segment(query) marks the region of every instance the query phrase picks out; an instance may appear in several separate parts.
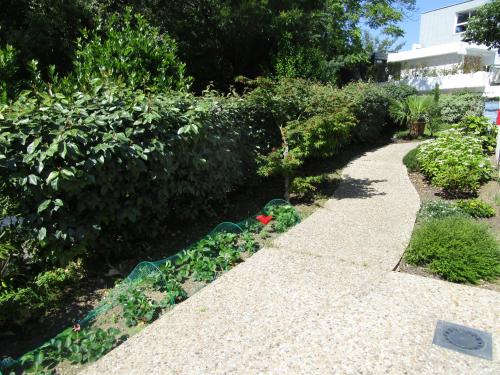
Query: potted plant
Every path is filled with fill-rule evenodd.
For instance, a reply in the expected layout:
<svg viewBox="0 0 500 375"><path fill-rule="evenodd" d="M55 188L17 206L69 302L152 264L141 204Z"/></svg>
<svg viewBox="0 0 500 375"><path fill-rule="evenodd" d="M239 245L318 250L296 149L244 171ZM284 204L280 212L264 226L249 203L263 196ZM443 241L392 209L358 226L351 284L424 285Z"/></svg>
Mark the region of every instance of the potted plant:
<svg viewBox="0 0 500 375"><path fill-rule="evenodd" d="M408 125L410 137L415 138L423 135L424 133L426 121L432 104L432 99L428 96L417 96L415 95L407 97L404 101L394 101L391 105L390 110L390 114L393 119L401 124L405 124Z"/></svg>

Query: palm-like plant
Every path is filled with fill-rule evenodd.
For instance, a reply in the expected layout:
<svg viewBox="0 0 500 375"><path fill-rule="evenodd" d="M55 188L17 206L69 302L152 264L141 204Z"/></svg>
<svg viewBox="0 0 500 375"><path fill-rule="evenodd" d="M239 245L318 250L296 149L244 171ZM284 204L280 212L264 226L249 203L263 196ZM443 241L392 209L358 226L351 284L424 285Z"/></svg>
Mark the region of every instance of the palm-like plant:
<svg viewBox="0 0 500 375"><path fill-rule="evenodd" d="M395 121L401 124L405 124L409 127L411 136L417 136L422 135L425 128L425 122L428 116L431 107L433 103L431 97L427 96L417 96L416 95L407 97L404 101L394 101L390 107L390 115Z"/></svg>

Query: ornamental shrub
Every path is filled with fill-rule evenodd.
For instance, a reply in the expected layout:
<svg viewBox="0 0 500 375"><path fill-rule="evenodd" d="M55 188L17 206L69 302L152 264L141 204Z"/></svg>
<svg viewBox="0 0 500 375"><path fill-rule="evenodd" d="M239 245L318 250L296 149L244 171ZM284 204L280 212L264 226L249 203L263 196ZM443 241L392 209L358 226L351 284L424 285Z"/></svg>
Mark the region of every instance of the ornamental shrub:
<svg viewBox="0 0 500 375"><path fill-rule="evenodd" d="M155 237L163 230L165 221L169 218L185 219L207 210L212 202L220 201L236 184L240 183L247 169L242 157L252 151L243 150L241 133L245 130L247 139L252 136L252 128L235 121L239 116L235 98L222 98L209 93L202 97L182 93L160 94L147 94L116 85L103 85L96 81L91 93L76 92L70 96L43 93L25 94L9 107L4 107L0 113L3 117L0 127L0 154L3 180L7 183L7 193L19 200L19 215L23 217L26 225L32 228L44 250L38 256L54 263L68 256L70 250L76 254L88 250L94 253L112 250L121 251L128 241ZM119 236L123 242L118 247L114 240Z"/></svg>
<svg viewBox="0 0 500 375"><path fill-rule="evenodd" d="M485 224L476 222L472 219L458 216L452 216L446 218L429 220L415 230L405 257L408 262L415 265L426 267L432 272L447 280L460 283L464 282L477 283L481 280L493 280L500 276L500 246Z"/></svg>
<svg viewBox="0 0 500 375"><path fill-rule="evenodd" d="M367 83L357 82L345 86L337 92L336 99L356 117L357 123L353 131L353 142L367 144L374 142L380 137L383 131L392 122L389 118L388 111L390 103L390 97L388 92L383 86L373 83Z"/></svg>
<svg viewBox="0 0 500 375"><path fill-rule="evenodd" d="M171 89L178 90L185 90L189 85L191 81L185 74L186 65L177 58L177 44L169 35L161 33L158 28L151 26L141 14L133 14L129 7L122 16L115 14L108 19L100 28L90 33L83 31L83 37L78 40L74 63L74 76L80 88L84 85L88 85L91 80L96 78L111 77L122 80L130 89L165 90Z"/></svg>
<svg viewBox="0 0 500 375"><path fill-rule="evenodd" d="M480 199L469 199L465 200L460 200L456 203L459 208L466 213L471 216L475 218L487 218L495 216L495 210L492 206Z"/></svg>
<svg viewBox="0 0 500 375"><path fill-rule="evenodd" d="M489 119L485 117L471 116L467 116L460 121L455 127L463 132L463 133L474 136L481 140L483 148L486 152L491 153L495 152L496 142L496 137L497 131L496 127Z"/></svg>
<svg viewBox="0 0 500 375"><path fill-rule="evenodd" d="M490 179L492 167L487 157L483 156L482 142L475 137L466 135L455 129L450 129L439 134L438 138L430 142L425 143L420 146L417 155L417 160L423 173L430 179L433 185L444 188L444 190L454 194L466 194L475 193L481 184Z"/></svg>
<svg viewBox="0 0 500 375"><path fill-rule="evenodd" d="M484 112L484 99L480 94L466 91L461 91L448 94L441 95L439 101L441 115L441 119L444 124L452 125L460 122L464 117L471 116L482 116Z"/></svg>

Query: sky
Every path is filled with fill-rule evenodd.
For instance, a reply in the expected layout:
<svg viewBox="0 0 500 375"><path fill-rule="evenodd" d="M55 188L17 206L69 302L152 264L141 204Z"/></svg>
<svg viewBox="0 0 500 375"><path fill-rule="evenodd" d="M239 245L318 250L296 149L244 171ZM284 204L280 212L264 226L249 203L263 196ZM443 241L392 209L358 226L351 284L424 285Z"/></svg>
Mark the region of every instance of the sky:
<svg viewBox="0 0 500 375"><path fill-rule="evenodd" d="M420 14L424 12L443 7L456 4L464 1L462 0L416 0L416 6L417 8L415 12L403 22L402 21L401 26L405 32L405 38L406 42L402 49L402 51L411 49L413 43L418 43L419 35L419 26Z"/></svg>

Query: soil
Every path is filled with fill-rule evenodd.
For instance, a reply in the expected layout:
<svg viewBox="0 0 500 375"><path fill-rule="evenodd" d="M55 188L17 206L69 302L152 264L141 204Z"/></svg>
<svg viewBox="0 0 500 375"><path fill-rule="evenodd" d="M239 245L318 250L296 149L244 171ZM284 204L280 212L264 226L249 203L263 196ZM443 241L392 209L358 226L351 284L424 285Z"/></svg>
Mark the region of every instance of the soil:
<svg viewBox="0 0 500 375"><path fill-rule="evenodd" d="M491 218L478 219L478 221L486 223L491 229L493 234L500 240L500 179L495 179L483 185L478 192L477 197L493 206L497 214ZM415 172L408 172L409 177L420 197L422 203L432 200L453 201L439 188L432 186L426 178L421 173ZM438 276L431 273L424 268L408 264L403 257L397 268L398 272L405 272L421 276L437 279L442 279ZM475 285L471 284L473 286L498 291L500 291L500 278L494 282L481 282ZM491 159L492 163L494 162L494 155Z"/></svg>
<svg viewBox="0 0 500 375"><path fill-rule="evenodd" d="M165 258L178 252L203 237L222 221L238 222L259 212L270 200L283 197L283 180L279 178L269 178L264 180L247 181L245 187L230 193L225 203L220 205L209 215L205 215L194 221L166 223L161 241L153 243L147 239L136 246L136 252L123 259L105 262L99 259L87 263L87 275L85 280L65 291L66 298L60 306L48 312L46 316L39 320L33 320L17 327L12 327L10 331L0 333L0 359L11 357L16 358L37 347L80 319L97 306L107 291L123 278L141 261L147 260L154 261ZM297 176L312 176L323 175L326 179L311 196L301 197L292 194L290 201L303 218L309 215L322 206L327 199L332 196L340 180L343 167L350 161L366 152L389 143L391 139L387 137L376 144L369 146L351 145L342 150L340 154L326 160L313 160L303 165ZM204 283L189 281L184 286L190 296L203 287ZM264 232L258 241L262 247L269 244L277 233Z"/></svg>

